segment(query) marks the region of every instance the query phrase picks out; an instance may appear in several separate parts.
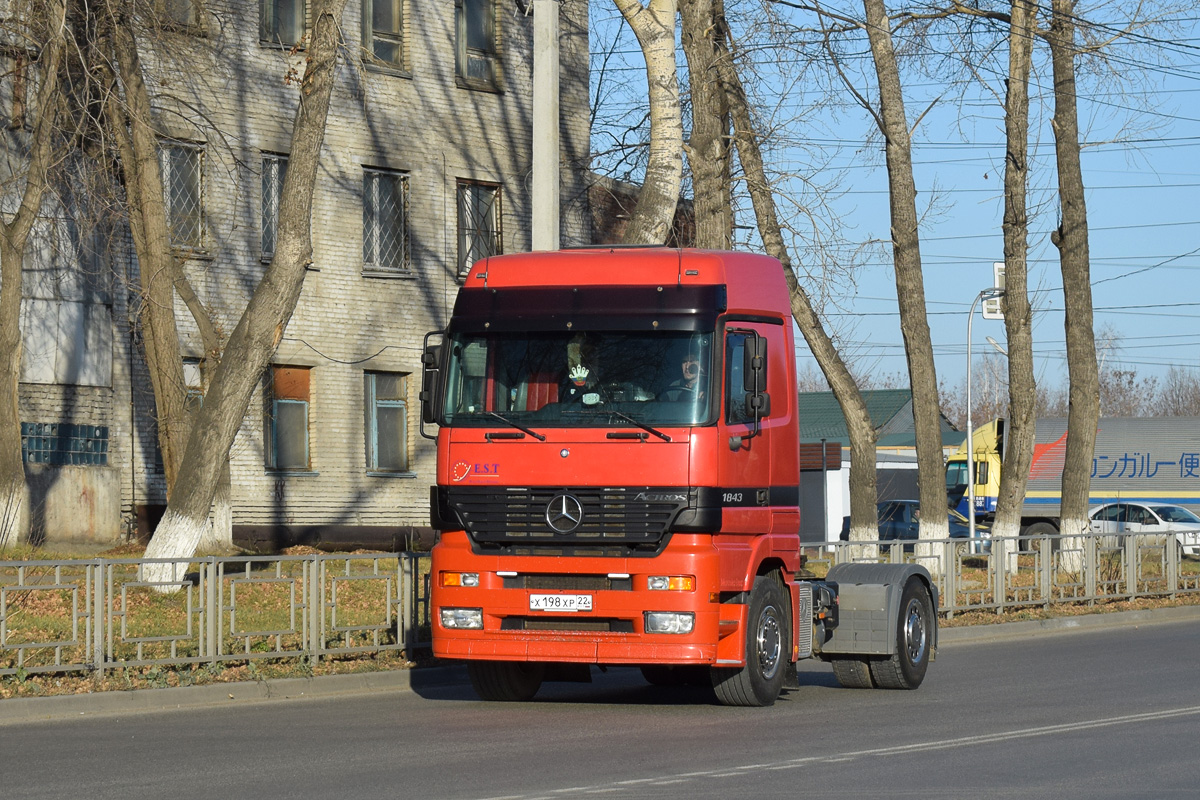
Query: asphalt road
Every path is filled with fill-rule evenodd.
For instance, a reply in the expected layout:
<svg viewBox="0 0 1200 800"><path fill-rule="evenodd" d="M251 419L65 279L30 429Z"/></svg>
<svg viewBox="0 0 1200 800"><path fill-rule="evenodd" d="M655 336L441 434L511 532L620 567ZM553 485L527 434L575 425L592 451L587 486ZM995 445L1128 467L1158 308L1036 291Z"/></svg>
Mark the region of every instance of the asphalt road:
<svg viewBox="0 0 1200 800"><path fill-rule="evenodd" d="M613 670L590 684L548 684L532 704L488 704L477 701L467 686L448 686L389 693L9 725L0 728L0 796L16 798L424 798L514 798L947 797L1160 798L1200 796L1200 759L1195 755L1200 724L1200 621L1192 620L987 642L945 644L923 687L910 693L840 689L826 664L805 664L800 687L766 710L717 707L706 690L650 688L634 670Z"/></svg>

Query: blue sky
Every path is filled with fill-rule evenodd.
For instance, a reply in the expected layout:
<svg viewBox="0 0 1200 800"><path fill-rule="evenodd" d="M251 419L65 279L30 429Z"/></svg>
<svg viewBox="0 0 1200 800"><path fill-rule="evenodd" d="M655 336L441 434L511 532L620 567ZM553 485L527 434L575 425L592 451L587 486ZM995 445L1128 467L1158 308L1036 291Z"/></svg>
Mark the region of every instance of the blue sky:
<svg viewBox="0 0 1200 800"><path fill-rule="evenodd" d="M1200 370L1200 27L1194 13L1174 33L1150 32L1108 51L1115 74L1080 80L1080 122L1086 128L1083 161L1089 218L1095 327L1112 332L1119 342L1107 358L1141 376L1163 376L1171 365ZM821 193L846 240L836 251L858 256L855 270L832 283L824 309L827 321L861 369L879 374L905 371L889 251L860 245L888 237L887 186L879 140L864 114L847 102L815 109L824 96L788 55L763 55L767 70L757 86L757 97L781 122L766 141L776 169L793 172L792 190L811 204L817 193L801 188L805 183L828 187ZM927 212L921 240L927 307L940 380L954 386L964 378L967 311L978 292L992 285L992 263L1002 259L1003 116L997 99L1007 55L1003 49L974 65L991 86L970 91L962 103L929 78L911 79L905 96L910 119L939 97L916 131L913 156L921 210ZM1032 142L1030 288L1035 310L1035 357L1040 382L1057 387L1064 379L1061 279L1049 232L1058 223L1052 141L1045 108L1040 110ZM606 109L632 120L644 111L644 79L635 42L626 30L607 66L613 92L605 95ZM620 18L614 7L593 3L593 91L596 95L600 50L611 38ZM972 348L976 355L993 350L984 337L1004 342L1004 324L975 317ZM870 89L874 84L863 53L849 59L856 83ZM738 214L744 246L756 248L750 213ZM1050 85L1043 49L1031 93ZM819 274L819 259L798 245L794 255ZM603 150L609 142L601 125L593 136L594 149ZM798 355L802 367L811 360L803 349ZM739 7L729 6L736 30ZM598 168L614 161L598 158Z"/></svg>

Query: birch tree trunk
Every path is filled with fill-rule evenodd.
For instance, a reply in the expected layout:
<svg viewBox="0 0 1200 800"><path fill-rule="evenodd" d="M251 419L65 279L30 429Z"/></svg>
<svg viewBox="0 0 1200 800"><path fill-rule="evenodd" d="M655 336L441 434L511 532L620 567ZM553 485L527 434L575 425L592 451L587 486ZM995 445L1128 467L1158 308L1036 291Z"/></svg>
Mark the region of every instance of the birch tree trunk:
<svg viewBox="0 0 1200 800"><path fill-rule="evenodd" d="M146 558L181 559L144 565L144 579L160 583L163 591L175 590L201 538L224 464L257 386L280 342L298 300L312 253L310 223L313 194L341 39L339 24L347 0L316 0L313 11L313 28L294 126L279 215L279 235L275 254L231 335L188 438L178 479L166 510L147 549Z"/></svg>
<svg viewBox="0 0 1200 800"><path fill-rule="evenodd" d="M650 132L649 158L644 179L632 217L626 229L624 242L638 244L663 244L670 232L681 188L683 131L675 54L675 34L676 0L650 0L645 7L637 0L614 0L617 6L637 38L645 59L649 92Z"/></svg>
<svg viewBox="0 0 1200 800"><path fill-rule="evenodd" d="M40 37L34 31L41 28L46 35L38 58L30 63L29 69L38 68L39 88L25 166L24 184L18 209L10 218L0 214L0 543L4 548L27 535L29 518L28 495L21 452L19 385L22 349L20 317L24 260L30 235L48 187L48 174L55 151L53 145L60 101L58 94L60 69L65 49L65 4L60 0L45 0L39 11L41 18L11 19L8 24L27 29L34 42ZM11 162L17 164L22 154L15 154Z"/></svg>
<svg viewBox="0 0 1200 800"><path fill-rule="evenodd" d="M889 19L882 0L864 0L867 33L879 87L879 111L874 117L884 138L889 188L893 260L902 334L905 347L912 395L918 467L919 498L922 510L919 539L942 539L949 535L936 372L926 311L916 205L916 192L911 159L911 141ZM930 561L927 565L935 573L937 565Z"/></svg>
<svg viewBox="0 0 1200 800"><path fill-rule="evenodd" d="M1082 534L1088 527L1088 502L1095 441L1099 415L1099 383L1093 322L1088 231L1080 152L1075 81L1075 6L1073 0L1053 0L1049 42L1053 68L1055 108L1051 126L1054 132L1061 220L1051 239L1059 251L1065 310L1064 320L1069 381L1068 433L1061 487L1060 532L1064 534ZM1069 559L1064 552L1064 567L1070 569L1081 555ZM1076 545L1066 541L1064 548L1073 553Z"/></svg>
<svg viewBox="0 0 1200 800"><path fill-rule="evenodd" d="M798 282L782 235L774 200L744 89L732 58L718 59L724 93L732 115L735 144L755 212L758 227L766 252L781 262L788 287L793 317L831 388L844 416L851 444L850 490L851 518L850 538L853 542L878 540L877 513L876 433L858 387L812 306L810 298ZM852 554L855 558L875 556L875 547L864 547Z"/></svg>
<svg viewBox="0 0 1200 800"><path fill-rule="evenodd" d="M1032 342L1032 317L1027 288L1027 249L1028 221L1026 205L1028 169L1029 86L1036 7L1030 0L1013 0L1009 36L1009 70L1005 125L1007 144L1004 179L1005 202L1003 226L1006 273L1003 303L1007 339L1009 388L1006 441L997 506L992 530L993 556L1004 569L1015 571L1016 542L1021 530L1021 514L1033 450L1036 414L1036 389L1034 377Z"/></svg>

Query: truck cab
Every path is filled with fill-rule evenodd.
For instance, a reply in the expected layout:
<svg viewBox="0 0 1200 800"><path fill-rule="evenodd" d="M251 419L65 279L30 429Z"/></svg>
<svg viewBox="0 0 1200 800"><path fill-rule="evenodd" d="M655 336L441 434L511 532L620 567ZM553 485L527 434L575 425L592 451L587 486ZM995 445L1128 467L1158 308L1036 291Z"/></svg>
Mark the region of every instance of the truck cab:
<svg viewBox="0 0 1200 800"><path fill-rule="evenodd" d="M788 296L779 261L754 254L650 248L603 248L492 257L474 265L460 291L447 329L427 336L422 401L423 424L437 424L437 484L431 490L431 519L441 535L432 555L433 654L466 660L476 691L493 700L531 697L544 678L587 675L589 665L638 665L652 682L709 677L724 702L756 706L775 701L791 661L812 654L813 602L833 615L833 594L797 580L802 565L799 543L799 457L793 334Z"/></svg>

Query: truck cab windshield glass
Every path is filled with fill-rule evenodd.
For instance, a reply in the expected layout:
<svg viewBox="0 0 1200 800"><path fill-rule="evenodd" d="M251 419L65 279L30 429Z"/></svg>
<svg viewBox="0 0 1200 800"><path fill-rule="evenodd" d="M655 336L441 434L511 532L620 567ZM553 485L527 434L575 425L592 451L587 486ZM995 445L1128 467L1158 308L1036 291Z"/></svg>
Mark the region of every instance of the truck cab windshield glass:
<svg viewBox="0 0 1200 800"><path fill-rule="evenodd" d="M458 334L451 338L444 412L446 425L496 425L495 412L519 423L545 427L597 426L630 427L633 420L648 425L695 425L709 420L713 333L709 332L601 332Z"/></svg>

